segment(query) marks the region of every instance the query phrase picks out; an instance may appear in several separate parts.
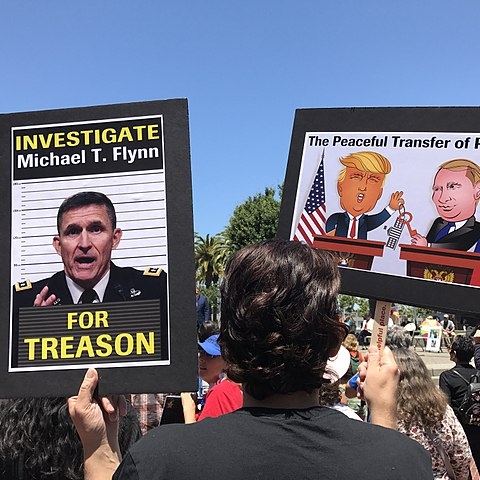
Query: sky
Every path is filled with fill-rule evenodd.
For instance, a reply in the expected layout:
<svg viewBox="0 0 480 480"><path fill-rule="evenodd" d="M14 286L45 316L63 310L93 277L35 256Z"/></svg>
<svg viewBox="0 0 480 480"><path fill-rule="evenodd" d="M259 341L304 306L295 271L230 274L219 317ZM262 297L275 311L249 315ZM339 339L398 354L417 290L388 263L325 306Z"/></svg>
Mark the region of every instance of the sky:
<svg viewBox="0 0 480 480"><path fill-rule="evenodd" d="M194 229L202 236L219 233L227 225L235 207L251 196L282 183L284 179L295 110L301 108L384 106L480 106L480 36L478 32L480 2L472 0L406 0L399 2L372 0L346 0L335 2L316 0L169 1L83 0L79 2L61 0L0 0L0 92L0 113L5 113L187 97L189 106L193 197Z"/></svg>

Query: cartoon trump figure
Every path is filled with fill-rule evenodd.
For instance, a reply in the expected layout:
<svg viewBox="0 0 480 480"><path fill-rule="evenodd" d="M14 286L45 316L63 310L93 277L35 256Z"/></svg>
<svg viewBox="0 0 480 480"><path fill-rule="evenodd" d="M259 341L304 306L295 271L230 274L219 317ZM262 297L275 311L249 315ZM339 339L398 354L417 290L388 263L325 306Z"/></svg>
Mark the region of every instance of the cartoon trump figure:
<svg viewBox="0 0 480 480"><path fill-rule="evenodd" d="M387 174L391 172L391 164L387 158L376 152L365 151L354 153L339 159L344 166L339 174L337 182L337 189L340 200L340 204L344 211L332 214L326 221L326 235L331 235L356 239L367 239L367 232L377 228L389 219L393 213L399 209L404 203L402 191L397 191L391 194L389 204L379 213L370 215L366 214L374 209L383 192L383 188Z"/></svg>

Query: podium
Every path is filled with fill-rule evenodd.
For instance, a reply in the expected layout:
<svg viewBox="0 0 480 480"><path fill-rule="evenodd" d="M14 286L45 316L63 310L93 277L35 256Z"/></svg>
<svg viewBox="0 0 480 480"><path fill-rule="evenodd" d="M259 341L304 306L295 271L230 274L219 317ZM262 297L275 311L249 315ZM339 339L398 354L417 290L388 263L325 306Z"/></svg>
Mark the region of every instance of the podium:
<svg viewBox="0 0 480 480"><path fill-rule="evenodd" d="M384 242L370 240L354 239L325 235L314 236L313 247L316 248L333 252L337 257L339 266L349 267L364 270L371 270L374 257L382 257L385 244Z"/></svg>
<svg viewBox="0 0 480 480"><path fill-rule="evenodd" d="M407 261L407 267L406 272L406 276L433 280L441 282L480 286L480 256L478 253L466 252L457 250L415 246L415 245L400 244L400 259Z"/></svg>

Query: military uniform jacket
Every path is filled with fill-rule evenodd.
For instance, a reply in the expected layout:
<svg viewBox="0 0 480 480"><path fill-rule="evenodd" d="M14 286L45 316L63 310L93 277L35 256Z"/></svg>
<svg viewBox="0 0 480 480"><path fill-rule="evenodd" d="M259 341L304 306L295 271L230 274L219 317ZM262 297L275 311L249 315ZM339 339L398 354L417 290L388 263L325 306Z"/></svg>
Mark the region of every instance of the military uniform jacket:
<svg viewBox="0 0 480 480"><path fill-rule="evenodd" d="M129 267L119 267L111 262L109 281L104 295L103 302L113 302L143 300L155 299L160 298L163 305L166 305L166 274L161 268L152 268L142 271ZM35 282L19 291L14 288L14 308L33 306L33 303L36 296L46 285L49 287L49 295L54 294L57 299L54 305L69 305L73 303L71 295L67 285L64 271L54 273L52 277Z"/></svg>

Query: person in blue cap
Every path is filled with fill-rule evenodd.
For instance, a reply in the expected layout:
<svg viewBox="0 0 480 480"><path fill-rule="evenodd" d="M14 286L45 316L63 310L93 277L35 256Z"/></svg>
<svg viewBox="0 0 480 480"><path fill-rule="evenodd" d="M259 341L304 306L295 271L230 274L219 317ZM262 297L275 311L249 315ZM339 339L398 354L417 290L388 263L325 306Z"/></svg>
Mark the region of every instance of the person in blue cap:
<svg viewBox="0 0 480 480"><path fill-rule="evenodd" d="M218 341L219 334L210 335L204 342L198 342L199 347L198 352L199 375L201 379L208 383L210 387L205 398L205 402L201 411L197 416L196 411L196 405L189 393L182 393L182 402L184 413L185 423L193 423L201 420L207 417L217 417L241 408L243 399L243 394L238 384L229 380L225 373L226 364L221 355L221 350Z"/></svg>

